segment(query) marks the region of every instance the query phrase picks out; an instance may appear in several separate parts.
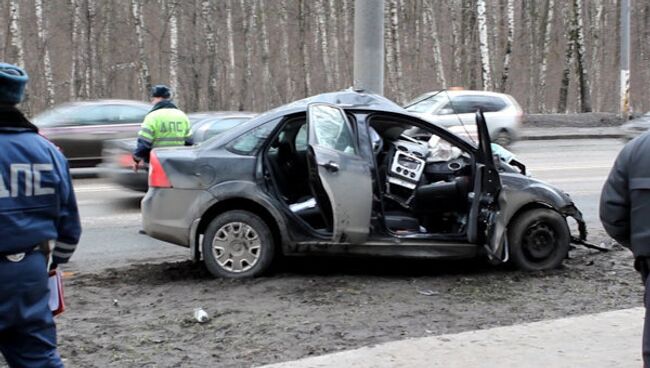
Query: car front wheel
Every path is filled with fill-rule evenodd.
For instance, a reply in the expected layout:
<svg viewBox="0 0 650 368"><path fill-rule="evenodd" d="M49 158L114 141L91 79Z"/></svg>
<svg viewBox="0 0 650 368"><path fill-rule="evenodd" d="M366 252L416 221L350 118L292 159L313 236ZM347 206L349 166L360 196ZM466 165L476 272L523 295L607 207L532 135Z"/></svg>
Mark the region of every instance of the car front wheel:
<svg viewBox="0 0 650 368"><path fill-rule="evenodd" d="M570 231L564 217L556 211L549 209L533 209L525 212L516 217L509 228L508 236L512 262L519 268L526 271L535 271L552 269L558 267L567 256L570 242Z"/></svg>
<svg viewBox="0 0 650 368"><path fill-rule="evenodd" d="M504 147L506 147L513 143L513 139L512 134L506 129L501 129L497 134L495 138L494 139L494 143L498 144Z"/></svg>
<svg viewBox="0 0 650 368"><path fill-rule="evenodd" d="M207 268L215 277L234 278L242 278L259 276L268 270L274 255L274 244L273 237L266 223L259 217L251 212L239 210L232 210L218 216L211 222L206 230L202 246L203 257Z"/></svg>

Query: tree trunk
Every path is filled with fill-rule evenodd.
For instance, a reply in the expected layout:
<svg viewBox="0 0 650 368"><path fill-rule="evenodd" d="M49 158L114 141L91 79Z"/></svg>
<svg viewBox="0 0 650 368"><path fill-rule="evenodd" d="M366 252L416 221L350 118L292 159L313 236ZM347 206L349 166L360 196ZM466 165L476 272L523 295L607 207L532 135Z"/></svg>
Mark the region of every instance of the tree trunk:
<svg viewBox="0 0 650 368"><path fill-rule="evenodd" d="M544 30L542 51L542 55L539 72L539 95L537 107L538 107L538 112L542 113L546 113L546 78L548 59L550 49L551 33L554 20L554 0L547 0L544 21Z"/></svg>
<svg viewBox="0 0 650 368"><path fill-rule="evenodd" d="M16 58L16 64L22 68L26 68L23 38L19 23L20 15L19 0L11 0L9 5L10 13L10 21L9 32L11 36L11 45L15 48ZM24 112L29 115L31 111L31 104L29 100L29 96L27 92L25 92L23 99Z"/></svg>
<svg viewBox="0 0 650 368"><path fill-rule="evenodd" d="M87 45L88 47L87 52L86 75L87 79L85 81L84 86L87 96L92 97L96 97L97 85L97 81L96 81L98 73L97 64L97 39L98 41L97 32L97 13L96 11L97 7L96 0L87 0L87 24L88 28L87 35Z"/></svg>
<svg viewBox="0 0 650 368"><path fill-rule="evenodd" d="M73 13L71 41L71 58L70 87L69 96L70 100L76 100L79 94L80 83L79 72L80 63L81 59L79 41L84 39L81 23L81 11L80 0L71 0L71 4L73 8Z"/></svg>
<svg viewBox="0 0 650 368"><path fill-rule="evenodd" d="M294 100L295 86L294 73L292 70L290 59L289 40L289 29L287 4L287 0L282 0L280 7L281 28L282 44L281 57L285 76L284 80L285 84L284 98L285 102Z"/></svg>
<svg viewBox="0 0 650 368"><path fill-rule="evenodd" d="M571 14L572 14L571 10L573 7L570 3L566 3L564 11L564 21L566 32L566 44L564 68L563 70L559 94L558 113L566 113L567 111L568 90L570 81L570 77L571 67L573 63L574 56L573 55L575 43L573 41L573 37L572 35L574 31L572 28Z"/></svg>
<svg viewBox="0 0 650 368"><path fill-rule="evenodd" d="M584 39L583 19L582 10L582 0L573 0L574 20L574 30L573 34L575 46L579 86L580 98L580 108L581 112L591 112L591 95L586 58L586 51Z"/></svg>
<svg viewBox="0 0 650 368"><path fill-rule="evenodd" d="M54 99L55 94L51 63L48 44L47 39L48 41L49 36L47 28L47 24L43 16L43 7L42 0L34 0L37 28L39 39L41 54L43 58L43 68L46 90L46 103L47 107L53 106L55 102Z"/></svg>
<svg viewBox="0 0 650 368"><path fill-rule="evenodd" d="M324 69L325 79L325 90L328 91L332 88L333 84L332 79L332 67L330 59L329 50L328 34L324 6L324 0L315 0L311 3L315 4L317 29L314 33L315 43L320 45L321 57Z"/></svg>
<svg viewBox="0 0 650 368"><path fill-rule="evenodd" d="M236 93L234 93L237 89L236 82L236 72L237 70L235 61L234 40L234 34L232 22L232 0L227 0L226 5L226 14L227 32L228 54L228 85L229 89L232 93L230 93L229 108L235 108L236 104Z"/></svg>
<svg viewBox="0 0 650 368"><path fill-rule="evenodd" d="M479 38L479 47L481 59L482 81L482 90L488 90L492 88L492 81L490 63L490 54L488 40L486 8L485 0L476 0L477 19Z"/></svg>
<svg viewBox="0 0 650 368"><path fill-rule="evenodd" d="M330 26L333 32L332 41L332 48L333 62L332 60L333 74L332 78L334 85L334 89L338 89L341 88L340 62L339 37L339 27L340 23L338 17L338 8L335 0L329 0L329 13L328 26Z"/></svg>
<svg viewBox="0 0 650 368"><path fill-rule="evenodd" d="M501 81L500 88L501 92L505 93L507 89L507 82L509 77L510 67L512 55L512 48L514 40L515 19L514 10L514 0L507 0L506 13L507 11L507 30L506 43L504 55L502 76Z"/></svg>
<svg viewBox="0 0 650 368"><path fill-rule="evenodd" d="M427 1L425 5L424 14L425 24L429 24L430 28L428 33L431 39L433 46L433 61L436 67L437 75L443 89L447 89L447 82L446 80L443 62L441 55L441 50L438 33L437 27L437 23L435 17L435 13L431 2Z"/></svg>
<svg viewBox="0 0 650 368"><path fill-rule="evenodd" d="M262 46L262 55L261 59L263 68L262 84L264 93L263 106L266 111L270 106L275 106L278 102L279 92L275 83L274 77L270 67L270 51L269 38L267 30L266 10L263 6L263 0L258 0L259 2L260 17L259 22L260 29L259 36L259 41Z"/></svg>
<svg viewBox="0 0 650 368"><path fill-rule="evenodd" d="M391 70L392 68L392 79L393 89L395 93L397 102L402 104L406 100L403 85L403 76L402 59L400 43L399 25L398 8L401 8L398 3L399 0L388 0L389 11L388 13L390 21L389 26L387 29L389 36L386 46L388 65Z"/></svg>
<svg viewBox="0 0 650 368"><path fill-rule="evenodd" d="M174 1L168 2L169 19L169 35L170 49L169 72L169 79L170 87L174 94L176 102L179 106L182 106L182 94L179 82L178 73L178 62L179 58L178 49L178 43L179 35L177 11L178 4Z"/></svg>
<svg viewBox="0 0 650 368"><path fill-rule="evenodd" d="M311 83L311 77L310 70L312 66L310 56L308 45L305 39L307 37L306 26L306 22L305 20L307 16L306 5L306 0L299 0L299 40L300 46L302 53L302 67L304 74L304 96L310 96L312 92Z"/></svg>
<svg viewBox="0 0 650 368"><path fill-rule="evenodd" d="M245 41L244 47L246 52L242 76L242 81L241 85L242 91L242 96L240 100L239 110L244 110L245 97L247 96L247 92L250 92L250 103L247 110L253 110L257 108L256 102L255 89L250 87L252 80L252 61L253 49L251 40L254 36L256 32L256 14L256 3L254 2L250 3L251 8L246 8L246 0L240 0L242 15L243 33Z"/></svg>
<svg viewBox="0 0 650 368"><path fill-rule="evenodd" d="M450 0L451 25L452 35L452 49L451 72L452 70L451 81L452 85L457 85L462 84L462 77L463 73L459 65L461 58L463 48L463 44L461 36L461 30L464 31L463 22L464 18L462 10L462 3L457 2L460 0Z"/></svg>
<svg viewBox="0 0 650 368"><path fill-rule="evenodd" d="M131 0L131 9L135 25L135 29L138 49L138 60L139 78L141 93L142 97L146 99L152 86L151 76L150 74L145 47L144 36L143 32L144 26L144 20L142 12L141 3L139 0ZM79 0L72 0L77 1Z"/></svg>
<svg viewBox="0 0 650 368"><path fill-rule="evenodd" d="M216 41L213 23L214 21L213 9L210 0L201 0L201 15L203 19L203 23L207 55L208 69L207 106L209 110L217 110L219 105L218 96L219 89L218 86L218 73L217 62Z"/></svg>

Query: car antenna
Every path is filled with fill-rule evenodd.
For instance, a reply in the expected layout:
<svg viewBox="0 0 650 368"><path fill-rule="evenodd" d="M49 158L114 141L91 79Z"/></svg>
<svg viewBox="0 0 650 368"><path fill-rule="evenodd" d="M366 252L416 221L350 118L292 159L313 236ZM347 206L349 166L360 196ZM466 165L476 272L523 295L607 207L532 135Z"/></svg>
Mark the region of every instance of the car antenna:
<svg viewBox="0 0 650 368"><path fill-rule="evenodd" d="M478 145L478 143L474 140L469 131L457 112L457 111L448 93L447 89L444 89L440 92L445 92L445 96L446 96L453 111L460 123L469 138L473 143Z"/></svg>

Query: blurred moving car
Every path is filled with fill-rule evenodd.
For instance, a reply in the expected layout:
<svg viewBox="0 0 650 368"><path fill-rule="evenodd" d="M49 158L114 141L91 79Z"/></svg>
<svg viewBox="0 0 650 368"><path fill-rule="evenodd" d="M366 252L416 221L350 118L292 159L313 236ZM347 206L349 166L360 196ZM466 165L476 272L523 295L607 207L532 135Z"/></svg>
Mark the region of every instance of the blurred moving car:
<svg viewBox="0 0 650 368"><path fill-rule="evenodd" d="M650 112L648 112L643 115L639 117L629 121L626 123L621 125L622 135L623 141L629 141L644 133L650 129Z"/></svg>
<svg viewBox="0 0 650 368"><path fill-rule="evenodd" d="M110 139L124 138L135 136L144 117L151 108L151 105L143 102L126 100L98 100L96 101L72 102L60 105L39 114L33 118L33 122L39 127L40 133L46 137L59 147L68 160L70 167L74 168L85 167L93 167L101 162L103 142Z"/></svg>
<svg viewBox="0 0 650 368"><path fill-rule="evenodd" d="M506 163L512 158L495 159L483 113L474 114L478 133L478 144L474 145L435 124L417 117L382 96L348 90L318 95L276 108L195 147L159 148L151 154L149 189L142 202L143 230L151 237L189 248L189 253L195 261L202 259L212 275L231 278L251 277L263 274L278 255L293 256L308 254L440 258L487 257L496 263L510 262L525 270L543 270L557 267L567 256L571 242L581 243L586 240L586 224L572 200L563 190L527 176L524 164L514 167ZM567 217L575 218L579 233L572 237Z"/></svg>
<svg viewBox="0 0 650 368"><path fill-rule="evenodd" d="M136 173L132 169L133 163L132 154L137 144L136 132L130 138L111 140L105 142L102 154L103 162L101 166L103 167L102 175L109 178L114 182L127 188L133 190L145 192L148 188L147 180L148 170L148 165L145 164L143 168ZM200 112L188 114L191 124L192 137L195 145L203 142L225 131L253 118L256 114L245 112Z"/></svg>
<svg viewBox="0 0 650 368"><path fill-rule="evenodd" d="M523 111L515 99L510 95L492 92L469 90L442 90L425 93L405 105L405 109L430 122L449 128L460 126L470 131L470 135L475 136L476 128L474 117L477 110L482 111L485 116L491 141L503 146L508 146L517 139L519 129L524 117ZM461 132L458 128L451 129L456 133Z"/></svg>

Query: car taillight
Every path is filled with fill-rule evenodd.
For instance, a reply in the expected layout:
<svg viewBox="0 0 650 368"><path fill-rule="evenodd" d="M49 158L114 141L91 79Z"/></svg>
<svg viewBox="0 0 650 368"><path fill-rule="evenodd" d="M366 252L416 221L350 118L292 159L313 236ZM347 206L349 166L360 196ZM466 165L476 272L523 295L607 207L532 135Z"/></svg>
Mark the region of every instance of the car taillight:
<svg viewBox="0 0 650 368"><path fill-rule="evenodd" d="M153 151L150 155L149 171L148 180L149 187L168 188L172 187L167 175L164 170L159 160Z"/></svg>

